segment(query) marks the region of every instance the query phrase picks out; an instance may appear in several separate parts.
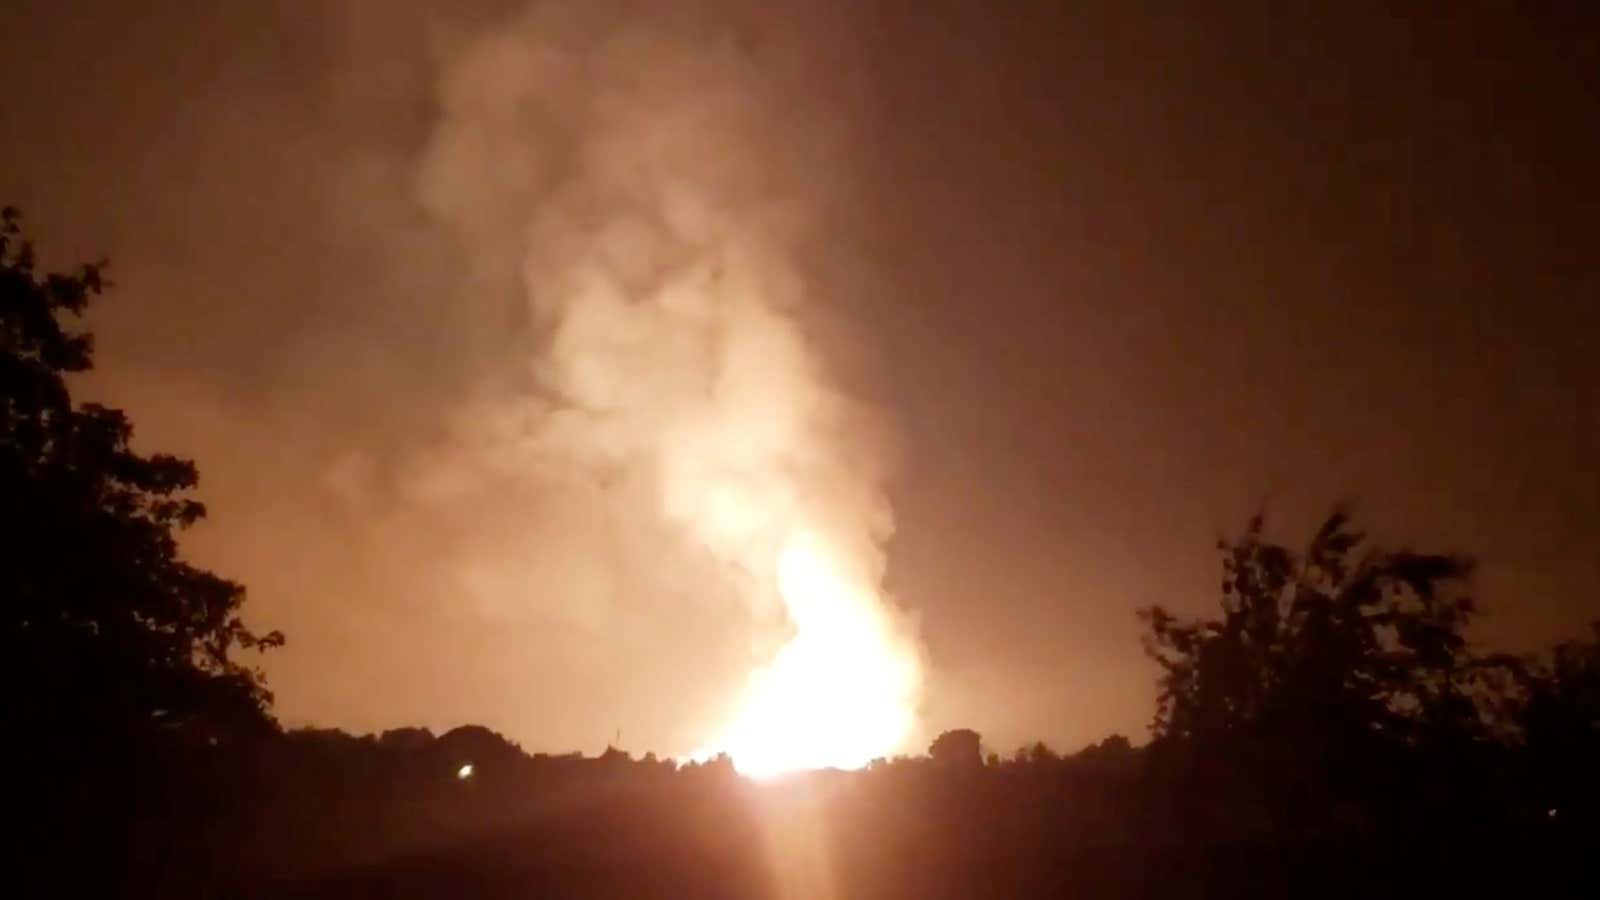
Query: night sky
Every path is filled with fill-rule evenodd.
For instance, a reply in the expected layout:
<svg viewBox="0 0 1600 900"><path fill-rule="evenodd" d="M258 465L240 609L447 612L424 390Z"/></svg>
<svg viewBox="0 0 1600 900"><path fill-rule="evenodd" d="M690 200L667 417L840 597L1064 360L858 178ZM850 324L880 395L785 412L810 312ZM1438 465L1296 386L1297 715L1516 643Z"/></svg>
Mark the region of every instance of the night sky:
<svg viewBox="0 0 1600 900"><path fill-rule="evenodd" d="M1280 4L1141 13L1124 3L1090 4L689 4L34 2L0 13L0 201L22 207L47 264L109 256L115 288L92 313L100 361L78 393L127 408L141 446L195 457L212 517L187 539L192 558L248 585L251 624L288 633L266 666L283 721L361 729L482 722L537 750L597 750L617 737L629 749L689 752L781 622L747 606L660 512L501 452L537 412L549 340L525 294L559 241L530 250L589 130L609 127L608 93L739 116L724 157L712 140L702 168L776 234L803 295L786 308L854 417L845 438L894 509L885 586L915 621L927 664L919 736L970 725L1003 750L1036 738L1069 750L1116 730L1143 739L1155 691L1134 610L1155 603L1198 614L1217 602L1216 540L1264 509L1273 532L1295 543L1339 500L1380 540L1477 556L1482 642L1529 651L1600 619L1600 279L1594 223L1600 216L1600 30L1578 13L1489 13L1492 4L1327 4L1323 14L1287 13ZM574 60L581 86L505 87L548 71L523 62L552 47ZM513 137L485 133L479 100L505 88Z"/></svg>

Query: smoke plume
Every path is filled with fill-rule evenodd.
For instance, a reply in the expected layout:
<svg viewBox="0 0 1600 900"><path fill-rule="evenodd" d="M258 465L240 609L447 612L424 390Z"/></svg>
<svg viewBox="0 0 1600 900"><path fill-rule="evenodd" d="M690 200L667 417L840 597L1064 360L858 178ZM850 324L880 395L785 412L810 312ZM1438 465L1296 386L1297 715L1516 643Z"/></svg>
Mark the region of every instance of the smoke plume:
<svg viewBox="0 0 1600 900"><path fill-rule="evenodd" d="M452 448L415 465L404 479L417 502L486 493L505 503L509 482L531 485L526 496L564 525L544 525L543 561L528 570L517 536L477 546L461 571L461 587L489 603L516 603L530 591L571 593L574 622L604 632L623 591L667 591L688 604L737 597L722 613L750 638L741 674L700 718L702 732L689 752L731 754L743 771L761 773L803 766L854 766L902 748L915 726L923 657L910 624L880 590L893 517L885 492L885 455L866 414L829 382L822 355L801 324L811 303L798 247L818 232L830 182L830 123L791 101L809 63L778 35L688 5L674 10L541 3L449 51L437 97L440 118L420 163L416 185L426 210L450 228L469 259L468 289L487 292L514 279L524 299L528 335L520 377L487 379L479 400L463 409Z"/></svg>

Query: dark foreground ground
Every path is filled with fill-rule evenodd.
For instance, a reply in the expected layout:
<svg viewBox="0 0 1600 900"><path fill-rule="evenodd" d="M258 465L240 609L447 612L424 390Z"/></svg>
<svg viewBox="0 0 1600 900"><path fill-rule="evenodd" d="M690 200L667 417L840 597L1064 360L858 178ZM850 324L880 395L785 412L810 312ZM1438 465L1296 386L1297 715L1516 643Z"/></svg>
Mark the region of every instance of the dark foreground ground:
<svg viewBox="0 0 1600 900"><path fill-rule="evenodd" d="M921 758L852 773L813 772L763 784L740 778L725 763L682 768L614 753L598 758L529 756L481 729L432 738L357 739L335 734L301 735L256 746L210 748L88 789L78 784L81 814L59 817L19 863L24 896L391 898L652 898L1296 897L1483 896L1504 891L1529 896L1598 897L1600 848L1580 811L1490 809L1482 797L1441 795L1426 816L1397 811L1381 818L1324 794L1282 802L1245 789L1156 780L1142 751L957 766ZM471 778L456 777L465 761L475 766Z"/></svg>
<svg viewBox="0 0 1600 900"><path fill-rule="evenodd" d="M565 822L511 830L451 847L385 860L266 891L283 896L330 898L371 897L653 897L680 898L1269 897L1482 896L1489 891L1531 891L1537 896L1593 896L1593 847L1546 833L1475 835L1435 847L1371 841L1360 838L1210 843L1040 840L1002 822L930 823L922 827L873 833L790 812L774 822L729 821L729 827L750 829L713 839L677 831L670 815L660 814L647 821Z"/></svg>

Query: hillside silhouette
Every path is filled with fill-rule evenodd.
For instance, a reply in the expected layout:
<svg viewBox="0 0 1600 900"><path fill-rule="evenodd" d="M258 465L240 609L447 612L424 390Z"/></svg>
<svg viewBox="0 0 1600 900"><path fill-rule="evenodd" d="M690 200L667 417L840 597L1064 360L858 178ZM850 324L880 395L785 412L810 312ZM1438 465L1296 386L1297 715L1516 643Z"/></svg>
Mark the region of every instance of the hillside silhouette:
<svg viewBox="0 0 1600 900"><path fill-rule="evenodd" d="M918 756L878 761L858 772L816 771L759 782L740 777L726 758L685 764L613 748L600 756L530 754L491 730L471 725L437 735L416 727L358 736L331 729L281 730L253 655L284 643L245 625L243 587L182 560L177 534L204 515L192 462L130 449L132 426L120 411L73 401L67 377L91 367L93 340L73 324L105 286L101 266L41 274L12 209L0 230L0 391L6 400L0 457L7 739L17 753L6 777L23 836L10 846L18 896L243 897L1160 897L1429 896L1494 889L1593 897L1600 798L1600 629L1529 658L1482 651L1467 642L1472 562L1454 555L1373 546L1340 508L1298 550L1274 541L1260 516L1219 547L1222 575L1214 615L1189 621L1156 606L1142 612L1161 691L1146 744L1116 734L1079 750L989 748L977 730L952 726Z"/></svg>

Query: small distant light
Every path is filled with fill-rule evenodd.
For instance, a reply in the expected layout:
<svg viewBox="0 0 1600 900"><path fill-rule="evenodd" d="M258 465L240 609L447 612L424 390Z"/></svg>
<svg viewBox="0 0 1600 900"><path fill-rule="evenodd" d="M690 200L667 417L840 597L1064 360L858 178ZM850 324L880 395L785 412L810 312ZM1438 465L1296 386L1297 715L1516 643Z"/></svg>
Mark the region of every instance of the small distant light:
<svg viewBox="0 0 1600 900"><path fill-rule="evenodd" d="M456 775L459 780L466 780L472 777L474 773L474 766L470 763L465 763L458 768Z"/></svg>
<svg viewBox="0 0 1600 900"><path fill-rule="evenodd" d="M1551 818L1557 817L1558 813L1558 809L1554 808L1550 808L1547 812L1547 816Z"/></svg>

